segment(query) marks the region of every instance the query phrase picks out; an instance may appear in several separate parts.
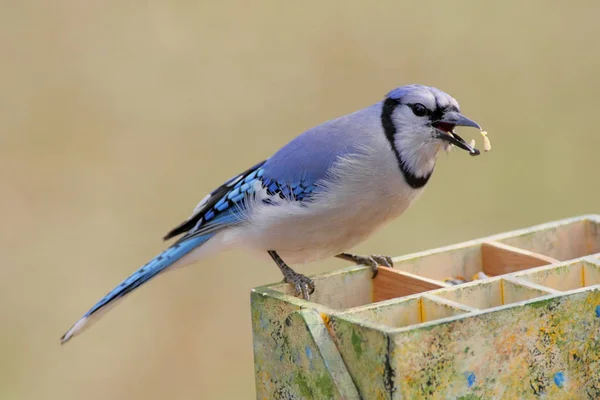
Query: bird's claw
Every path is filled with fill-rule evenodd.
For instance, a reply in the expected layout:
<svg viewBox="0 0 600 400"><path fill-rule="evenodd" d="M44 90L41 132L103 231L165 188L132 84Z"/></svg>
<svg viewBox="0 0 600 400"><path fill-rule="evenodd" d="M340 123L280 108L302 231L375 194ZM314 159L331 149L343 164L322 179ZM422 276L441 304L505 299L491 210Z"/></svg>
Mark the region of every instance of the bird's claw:
<svg viewBox="0 0 600 400"><path fill-rule="evenodd" d="M375 278L377 275L379 270L379 266L384 266L389 268L393 268L393 261L391 257L383 255L371 255L364 258L368 261L363 264L370 266L373 272L372 278Z"/></svg>
<svg viewBox="0 0 600 400"><path fill-rule="evenodd" d="M308 301L310 299L310 295L315 291L315 285L313 281L309 278L299 273L294 272L288 274L284 279L285 282L290 284L294 287L296 295L302 295L303 298Z"/></svg>
<svg viewBox="0 0 600 400"><path fill-rule="evenodd" d="M373 255L369 257L371 258L379 265L384 266L389 268L393 268L393 261L391 257L390 256L380 255Z"/></svg>
<svg viewBox="0 0 600 400"><path fill-rule="evenodd" d="M352 261L359 265L365 265L371 267L373 273L372 278L374 278L378 275L379 266L384 266L389 268L393 268L393 261L390 256L380 255L361 256L357 255L350 255L342 257L348 259L350 256Z"/></svg>

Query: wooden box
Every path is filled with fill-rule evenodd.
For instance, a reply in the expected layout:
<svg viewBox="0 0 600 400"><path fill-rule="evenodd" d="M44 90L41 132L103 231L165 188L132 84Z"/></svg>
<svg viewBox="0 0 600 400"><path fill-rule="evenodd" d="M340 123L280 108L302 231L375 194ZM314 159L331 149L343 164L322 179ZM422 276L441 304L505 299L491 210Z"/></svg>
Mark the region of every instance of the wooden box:
<svg viewBox="0 0 600 400"><path fill-rule="evenodd" d="M290 286L281 282L253 289L251 297L257 399L600 399L600 215L586 215L395 258L395 269L381 268L374 280L369 267L355 266L314 276L316 290L309 302L292 296ZM455 285L444 282L447 277L471 277L482 271L489 277Z"/></svg>

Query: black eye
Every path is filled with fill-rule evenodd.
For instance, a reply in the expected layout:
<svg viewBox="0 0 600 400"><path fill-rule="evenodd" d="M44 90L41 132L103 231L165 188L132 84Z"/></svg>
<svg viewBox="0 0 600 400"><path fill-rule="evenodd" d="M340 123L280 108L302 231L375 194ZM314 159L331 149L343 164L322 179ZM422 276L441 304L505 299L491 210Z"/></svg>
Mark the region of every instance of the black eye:
<svg viewBox="0 0 600 400"><path fill-rule="evenodd" d="M411 108L414 114L419 117L422 117L428 114L429 114L429 110L423 105L419 103L411 105Z"/></svg>

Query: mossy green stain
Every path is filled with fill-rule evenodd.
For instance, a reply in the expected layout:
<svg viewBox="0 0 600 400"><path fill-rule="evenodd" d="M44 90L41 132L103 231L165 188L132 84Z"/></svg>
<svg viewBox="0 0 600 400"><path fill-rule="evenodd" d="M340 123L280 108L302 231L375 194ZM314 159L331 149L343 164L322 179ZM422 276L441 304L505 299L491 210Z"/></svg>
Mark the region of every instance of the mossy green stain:
<svg viewBox="0 0 600 400"><path fill-rule="evenodd" d="M300 372L296 374L294 378L294 382L298 387L302 396L306 398L310 398L314 397L311 389L308 384L307 380L303 373Z"/></svg>
<svg viewBox="0 0 600 400"><path fill-rule="evenodd" d="M420 327L417 329L415 329L415 331L419 330L420 331L426 332L430 331L439 327L440 326L435 324L431 324L426 326Z"/></svg>
<svg viewBox="0 0 600 400"><path fill-rule="evenodd" d="M315 397L322 398L335 398L335 387L330 375L325 373L313 378L311 377L307 377L304 373L300 372L295 375L294 382L297 386L303 398L315 398L314 388L318 391L320 395Z"/></svg>
<svg viewBox="0 0 600 400"><path fill-rule="evenodd" d="M362 341L361 337L357 334L355 330L353 330L351 339L352 345L358 357L362 357Z"/></svg>
<svg viewBox="0 0 600 400"><path fill-rule="evenodd" d="M466 394L468 395L464 395L457 398L456 400L481 400L483 399L479 396L474 394Z"/></svg>
<svg viewBox="0 0 600 400"><path fill-rule="evenodd" d="M556 300L557 299L552 298L551 299L547 299L539 301L538 301L528 304L531 308L537 309L538 308L546 307Z"/></svg>
<svg viewBox="0 0 600 400"><path fill-rule="evenodd" d="M333 382L330 375L325 373L317 378L315 383L317 388L324 398L328 398L329 399L334 398L335 391Z"/></svg>

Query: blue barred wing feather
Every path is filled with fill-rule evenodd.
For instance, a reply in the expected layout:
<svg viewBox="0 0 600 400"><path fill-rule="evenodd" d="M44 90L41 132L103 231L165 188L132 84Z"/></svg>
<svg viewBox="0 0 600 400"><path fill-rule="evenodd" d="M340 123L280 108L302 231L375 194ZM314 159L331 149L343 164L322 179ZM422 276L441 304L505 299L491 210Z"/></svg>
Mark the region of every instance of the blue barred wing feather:
<svg viewBox="0 0 600 400"><path fill-rule="evenodd" d="M247 199L259 197L264 204L273 205L281 204L281 201L294 201L309 202L311 194L315 191L315 184L307 179L298 182L290 183L280 182L266 176L263 167L266 161L262 161L251 168L232 178L209 194L198 204L189 218L173 229L164 236L165 240L184 234L176 243L180 243L190 238L208 234L227 226L230 226L242 221Z"/></svg>
<svg viewBox="0 0 600 400"><path fill-rule="evenodd" d="M239 200L238 196L230 196L229 200L226 198L233 192L241 194L242 185L248 184L257 177L259 170L266 161L262 161L238 175L232 178L206 196L195 208L191 216L166 234L163 239L167 240L184 233L188 233L194 228L202 225L213 220L220 214L227 210L231 204L233 199ZM244 186L245 190L249 186Z"/></svg>

